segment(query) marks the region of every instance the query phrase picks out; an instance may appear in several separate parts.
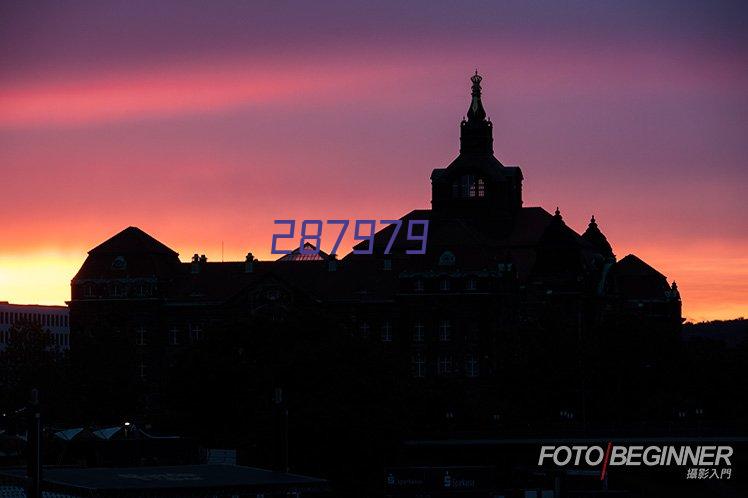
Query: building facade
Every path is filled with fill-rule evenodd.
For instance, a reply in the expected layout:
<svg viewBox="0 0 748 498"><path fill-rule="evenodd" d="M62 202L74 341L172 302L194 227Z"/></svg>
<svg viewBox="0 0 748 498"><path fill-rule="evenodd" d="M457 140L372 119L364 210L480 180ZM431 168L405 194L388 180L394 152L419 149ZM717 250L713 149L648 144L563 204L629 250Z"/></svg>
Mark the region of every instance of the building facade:
<svg viewBox="0 0 748 498"><path fill-rule="evenodd" d="M40 325L45 332L50 335L51 346L61 351L67 351L70 347L70 335L69 312L67 306L52 306L11 304L7 302L0 302L0 352L6 348L10 339L10 330L15 324L23 322L30 322Z"/></svg>
<svg viewBox="0 0 748 498"><path fill-rule="evenodd" d="M411 378L479 383L481 379L509 376L535 347L574 351L579 341L597 342L609 323L638 323L666 339L676 334L682 322L677 285L633 254L618 260L594 217L580 234L565 223L559 209L550 214L544 208L523 206L521 168L505 165L494 156L492 123L486 116L481 97L481 76L473 75L469 110L460 125L460 151L448 166L431 171L432 208L414 210L402 216L403 228L411 220L429 220L426 254L408 254L416 245L403 229L392 241L393 225L375 233L372 254L349 254L340 259L321 252L310 258L297 252L274 261L258 261L250 254L241 262L211 262L199 255L183 263L176 252L136 227L129 227L91 250L71 284L71 334L125 339L136 350L131 373L147 383L157 383L168 367L170 353L200 340L220 325L241 316L266 316L276 320L307 310L322 310L349 333L365 337L406 361ZM658 339L649 337L653 349L657 349Z"/></svg>

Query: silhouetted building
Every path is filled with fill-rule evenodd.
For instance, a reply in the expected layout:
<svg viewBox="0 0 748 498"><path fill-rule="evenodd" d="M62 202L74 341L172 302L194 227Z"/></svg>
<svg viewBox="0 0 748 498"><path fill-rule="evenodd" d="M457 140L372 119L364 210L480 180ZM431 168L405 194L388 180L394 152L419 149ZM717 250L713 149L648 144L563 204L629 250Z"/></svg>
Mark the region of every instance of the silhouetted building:
<svg viewBox="0 0 748 498"><path fill-rule="evenodd" d="M148 383L159 383L171 352L199 340L221 324L243 316L264 316L276 320L307 309L325 309L350 333L369 337L409 363L412 377L432 380L459 379L468 383L510 374L533 363L521 359L539 347L573 352L578 341L604 342L605 324L622 316L635 318L659 335L673 337L681 325L680 298L675 284L669 285L665 277L632 254L617 262L611 246L593 218L582 236L568 226L557 208L554 215L539 207L522 206L522 171L517 166L506 166L493 155L492 125L481 103L481 76L473 75L471 103L466 117L460 124L460 153L447 167L432 170L432 208L415 210L403 216L401 220L429 220L427 252L423 256L405 253L416 246L401 229L388 255L384 253L394 228L390 226L376 233L373 255L350 254L339 260L324 253L307 257L298 251L274 261L256 261L250 252L242 262L209 262L205 256L195 255L190 262L181 262L177 253L134 226L127 228L92 250L72 282L70 304L73 340L78 335L125 337L137 349L133 373Z"/></svg>

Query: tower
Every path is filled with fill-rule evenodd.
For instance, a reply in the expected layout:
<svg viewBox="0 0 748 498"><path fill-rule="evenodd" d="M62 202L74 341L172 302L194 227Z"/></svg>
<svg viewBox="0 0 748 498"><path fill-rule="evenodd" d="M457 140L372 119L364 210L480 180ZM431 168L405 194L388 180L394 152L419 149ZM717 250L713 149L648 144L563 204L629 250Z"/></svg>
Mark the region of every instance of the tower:
<svg viewBox="0 0 748 498"><path fill-rule="evenodd" d="M471 101L465 118L460 125L460 151L458 157L446 168L434 169L431 176L432 184L432 207L435 215L442 215L469 218L483 218L512 219L522 204L522 174L520 168L504 166L493 154L493 125L487 117L482 101L481 77L477 71L471 78Z"/></svg>

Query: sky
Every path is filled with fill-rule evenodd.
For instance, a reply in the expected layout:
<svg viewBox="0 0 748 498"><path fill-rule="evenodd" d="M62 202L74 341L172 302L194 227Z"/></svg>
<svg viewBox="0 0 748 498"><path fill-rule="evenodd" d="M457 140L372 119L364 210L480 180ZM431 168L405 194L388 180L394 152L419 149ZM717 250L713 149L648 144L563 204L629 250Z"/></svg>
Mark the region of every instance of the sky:
<svg viewBox="0 0 748 498"><path fill-rule="evenodd" d="M494 124L495 155L505 164L523 167L525 206L560 207L566 223L581 233L593 213L619 258L634 252L680 285L685 316L692 321L748 316L748 224L746 220L748 171L748 7L738 2L635 1L339 2L126 1L2 2L0 9L0 299L20 303L59 304L69 298L69 283L90 249L131 224L141 228L179 252L185 262L194 253L206 254L210 260L242 260L248 251L267 260L274 219L391 218L430 205L430 170L448 165L458 152L459 124L469 105L469 77L477 67L483 77L483 103Z"/></svg>

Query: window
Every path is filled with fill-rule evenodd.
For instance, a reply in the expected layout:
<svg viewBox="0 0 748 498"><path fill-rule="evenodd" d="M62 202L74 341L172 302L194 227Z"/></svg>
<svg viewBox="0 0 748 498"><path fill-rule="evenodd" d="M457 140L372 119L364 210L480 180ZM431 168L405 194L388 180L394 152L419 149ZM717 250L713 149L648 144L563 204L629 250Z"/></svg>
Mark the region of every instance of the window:
<svg viewBox="0 0 748 498"><path fill-rule="evenodd" d="M125 293L124 291L124 287L122 285L118 284L114 284L112 291L112 295L115 297L123 297Z"/></svg>
<svg viewBox="0 0 748 498"><path fill-rule="evenodd" d="M413 376L417 378L421 378L425 377L426 371L426 363L424 355L420 353L415 354L412 359L413 367Z"/></svg>
<svg viewBox="0 0 748 498"><path fill-rule="evenodd" d="M392 260L388 258L383 260L383 269L387 271L391 270L392 268Z"/></svg>
<svg viewBox="0 0 748 498"><path fill-rule="evenodd" d="M417 279L414 283L414 290L417 292L422 292L424 289L424 284L422 280L421 279Z"/></svg>
<svg viewBox="0 0 748 498"><path fill-rule="evenodd" d="M473 175L463 175L453 185L453 196L459 198L483 198L486 194L486 184L484 179Z"/></svg>
<svg viewBox="0 0 748 498"><path fill-rule="evenodd" d="M140 326L136 331L136 345L140 346L144 346L146 343L146 330L144 327Z"/></svg>
<svg viewBox="0 0 748 498"><path fill-rule="evenodd" d="M370 331L370 327L368 323L366 322L362 322L359 327L359 331L362 337L368 337Z"/></svg>
<svg viewBox="0 0 748 498"><path fill-rule="evenodd" d="M439 340L443 342L449 341L451 337L451 322L448 320L441 320L439 324Z"/></svg>
<svg viewBox="0 0 748 498"><path fill-rule="evenodd" d="M201 340L202 332L202 328L198 325L189 325L190 338L193 342L197 342Z"/></svg>
<svg viewBox="0 0 748 498"><path fill-rule="evenodd" d="M465 370L467 377L479 377L479 362L477 356L474 354L468 354L466 357Z"/></svg>
<svg viewBox="0 0 748 498"><path fill-rule="evenodd" d="M445 251L440 255L438 263L441 266L452 266L456 263L456 258L454 254L450 251Z"/></svg>
<svg viewBox="0 0 748 498"><path fill-rule="evenodd" d="M477 283L475 278L469 278L466 283L466 290L469 291L475 291L477 288Z"/></svg>
<svg viewBox="0 0 748 498"><path fill-rule="evenodd" d="M93 297L94 295L94 289L92 284L86 284L84 287L84 296L87 297Z"/></svg>
<svg viewBox="0 0 748 498"><path fill-rule="evenodd" d="M416 342L423 342L424 340L424 327L421 321L417 321L414 325L413 337L413 341Z"/></svg>
<svg viewBox="0 0 748 498"><path fill-rule="evenodd" d="M381 330L381 338L383 342L391 342L392 340L392 329L391 324L389 321L385 321L382 325Z"/></svg>
<svg viewBox="0 0 748 498"><path fill-rule="evenodd" d="M447 278L445 278L440 281L440 290L443 291L449 291L451 286L450 284L450 280Z"/></svg>
<svg viewBox="0 0 748 498"><path fill-rule="evenodd" d="M178 345L178 328L176 327L172 327L169 331L169 344L172 345Z"/></svg>
<svg viewBox="0 0 748 498"><path fill-rule="evenodd" d="M141 361L138 366L138 374L141 380L145 380L146 376L146 367L145 363Z"/></svg>
<svg viewBox="0 0 748 498"><path fill-rule="evenodd" d="M440 355L438 359L437 368L437 373L440 375L446 375L451 374L452 370L452 359L451 355Z"/></svg>
<svg viewBox="0 0 748 498"><path fill-rule="evenodd" d="M124 257L122 256L118 256L113 260L112 265L112 269L117 270L122 270L126 269L127 265L127 263Z"/></svg>

